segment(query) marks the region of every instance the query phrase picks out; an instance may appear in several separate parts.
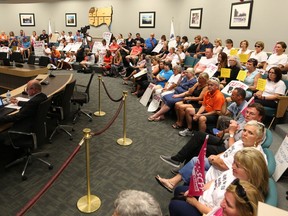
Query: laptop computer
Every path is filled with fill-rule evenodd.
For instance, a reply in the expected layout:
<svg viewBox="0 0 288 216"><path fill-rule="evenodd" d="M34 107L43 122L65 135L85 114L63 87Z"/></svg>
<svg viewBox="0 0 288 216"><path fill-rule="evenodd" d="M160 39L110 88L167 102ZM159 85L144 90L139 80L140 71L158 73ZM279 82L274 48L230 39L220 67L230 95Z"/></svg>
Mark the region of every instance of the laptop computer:
<svg viewBox="0 0 288 216"><path fill-rule="evenodd" d="M1 97L0 99L0 117L7 115L17 110L18 109L9 108L5 107L5 105Z"/></svg>

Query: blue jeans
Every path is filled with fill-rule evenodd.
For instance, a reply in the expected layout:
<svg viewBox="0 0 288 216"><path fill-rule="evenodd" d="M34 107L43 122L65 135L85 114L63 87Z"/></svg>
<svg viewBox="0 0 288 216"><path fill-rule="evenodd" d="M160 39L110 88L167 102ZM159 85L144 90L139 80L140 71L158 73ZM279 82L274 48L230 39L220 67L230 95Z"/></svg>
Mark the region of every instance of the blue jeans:
<svg viewBox="0 0 288 216"><path fill-rule="evenodd" d="M186 183L184 184L189 184L190 182L190 178L192 173L193 167L194 169L195 164L197 161L198 157L193 157L186 165L179 170L179 174L182 176L182 180ZM208 160L209 159L205 157L205 161L204 159L205 165L205 171L207 171L211 166L211 165Z"/></svg>

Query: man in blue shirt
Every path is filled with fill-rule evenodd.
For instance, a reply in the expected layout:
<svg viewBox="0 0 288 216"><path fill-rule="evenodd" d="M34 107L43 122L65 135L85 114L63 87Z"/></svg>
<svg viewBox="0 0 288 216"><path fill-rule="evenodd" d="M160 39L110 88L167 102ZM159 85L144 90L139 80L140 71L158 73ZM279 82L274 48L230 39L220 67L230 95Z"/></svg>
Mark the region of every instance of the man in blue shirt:
<svg viewBox="0 0 288 216"><path fill-rule="evenodd" d="M151 54L152 50L156 47L157 43L157 41L154 37L154 33L151 33L149 39L148 37L145 41L144 50L146 54Z"/></svg>

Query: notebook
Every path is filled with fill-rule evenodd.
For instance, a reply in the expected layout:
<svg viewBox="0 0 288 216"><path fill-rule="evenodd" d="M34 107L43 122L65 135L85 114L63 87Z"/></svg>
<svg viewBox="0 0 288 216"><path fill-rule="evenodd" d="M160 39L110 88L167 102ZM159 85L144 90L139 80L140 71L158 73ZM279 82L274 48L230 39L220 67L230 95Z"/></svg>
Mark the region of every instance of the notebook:
<svg viewBox="0 0 288 216"><path fill-rule="evenodd" d="M0 117L7 115L17 110L18 109L10 108L5 107L5 105L1 97L0 100Z"/></svg>

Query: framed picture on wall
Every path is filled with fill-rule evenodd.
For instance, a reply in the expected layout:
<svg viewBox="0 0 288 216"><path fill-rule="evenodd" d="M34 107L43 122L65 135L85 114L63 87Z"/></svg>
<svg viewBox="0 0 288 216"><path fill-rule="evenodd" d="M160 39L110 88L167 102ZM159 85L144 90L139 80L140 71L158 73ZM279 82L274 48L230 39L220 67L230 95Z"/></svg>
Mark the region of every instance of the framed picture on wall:
<svg viewBox="0 0 288 216"><path fill-rule="evenodd" d="M35 26L35 17L34 13L19 13L20 22L20 26Z"/></svg>
<svg viewBox="0 0 288 216"><path fill-rule="evenodd" d="M232 3L231 8L230 19L230 23L229 28L232 29L250 29L251 18L252 16L253 1L245 1L247 2Z"/></svg>
<svg viewBox="0 0 288 216"><path fill-rule="evenodd" d="M196 28L201 29L202 17L203 8L194 8L196 9L191 9L190 12L189 27L192 28Z"/></svg>
<svg viewBox="0 0 288 216"><path fill-rule="evenodd" d="M66 27L76 27L77 25L77 14L75 13L66 13L65 16L65 21Z"/></svg>
<svg viewBox="0 0 288 216"><path fill-rule="evenodd" d="M139 28L155 28L155 17L156 13L154 12L139 12Z"/></svg>

